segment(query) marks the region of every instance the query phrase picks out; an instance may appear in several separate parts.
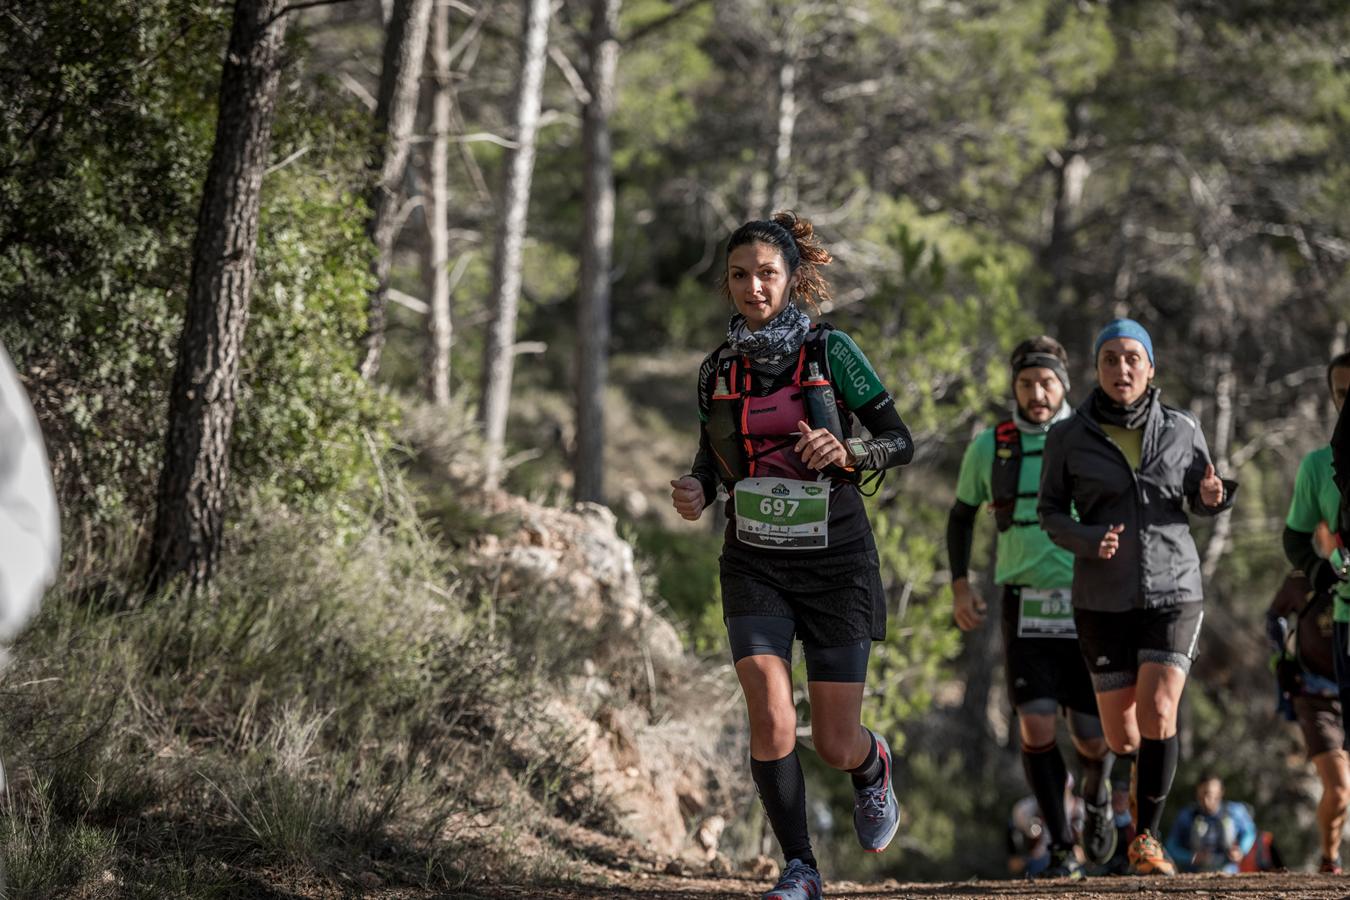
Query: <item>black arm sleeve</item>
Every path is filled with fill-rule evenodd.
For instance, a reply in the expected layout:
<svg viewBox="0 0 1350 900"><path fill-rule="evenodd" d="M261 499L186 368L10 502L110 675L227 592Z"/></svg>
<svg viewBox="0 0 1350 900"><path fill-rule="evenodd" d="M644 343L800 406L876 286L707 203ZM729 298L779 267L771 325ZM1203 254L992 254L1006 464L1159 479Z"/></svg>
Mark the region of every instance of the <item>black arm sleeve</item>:
<svg viewBox="0 0 1350 900"><path fill-rule="evenodd" d="M713 459L706 428L700 424L699 443L690 472L701 483L704 492L705 506L711 504L716 495L719 478L716 465ZM697 400L700 423L707 421L710 409L711 376L716 363L717 353L715 352L705 358L699 369L697 392Z"/></svg>
<svg viewBox="0 0 1350 900"><path fill-rule="evenodd" d="M914 453L914 447L910 431L902 420L889 393L883 390L881 394L864 404L855 414L872 437L865 442L867 449L867 457L858 467L862 469L881 470L904 465L912 461Z"/></svg>
<svg viewBox="0 0 1350 900"><path fill-rule="evenodd" d="M1350 411L1350 402L1346 402L1341 409L1331 441L1333 460L1334 480L1341 492L1340 515L1340 523L1334 523L1344 543L1350 546Z"/></svg>
<svg viewBox="0 0 1350 900"><path fill-rule="evenodd" d="M946 532L946 542L952 581L967 577L970 557L972 549L978 507L956 500L949 514Z"/></svg>
<svg viewBox="0 0 1350 900"><path fill-rule="evenodd" d="M1319 593L1334 588L1340 579L1331 563L1319 556L1313 546L1313 537L1311 533L1298 531L1286 526L1283 533L1283 545L1286 556L1293 565L1305 573L1314 590Z"/></svg>
<svg viewBox="0 0 1350 900"><path fill-rule="evenodd" d="M703 489L705 506L710 505L715 498L719 481L716 466L712 458L709 439L706 430L700 425L700 437L698 446L691 469L691 474L698 479Z"/></svg>
<svg viewBox="0 0 1350 900"><path fill-rule="evenodd" d="M1319 559L1313 543L1313 534L1296 530L1285 526L1282 537L1283 547L1286 557L1294 567L1306 573L1311 573Z"/></svg>

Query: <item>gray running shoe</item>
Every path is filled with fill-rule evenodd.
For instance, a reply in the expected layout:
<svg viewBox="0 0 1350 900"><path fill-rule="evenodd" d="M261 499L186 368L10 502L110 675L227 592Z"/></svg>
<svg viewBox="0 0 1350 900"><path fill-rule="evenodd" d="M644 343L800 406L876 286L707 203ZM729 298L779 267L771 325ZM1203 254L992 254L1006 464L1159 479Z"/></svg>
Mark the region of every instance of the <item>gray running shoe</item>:
<svg viewBox="0 0 1350 900"><path fill-rule="evenodd" d="M1082 839L1083 848L1089 861L1099 865L1107 864L1117 850L1118 835L1109 799L1100 805L1085 802L1085 816Z"/></svg>
<svg viewBox="0 0 1350 900"><path fill-rule="evenodd" d="M762 895L761 900L823 900L821 876L817 870L801 860L794 859L789 861L780 874L778 882L771 890Z"/></svg>
<svg viewBox="0 0 1350 900"><path fill-rule="evenodd" d="M900 808L893 789L891 750L884 737L873 732L877 743L877 752L882 763L883 773L880 783L874 786L859 789L855 788L854 819L855 830L861 845L865 851L876 853L883 851L892 840L898 828L900 816Z"/></svg>
<svg viewBox="0 0 1350 900"><path fill-rule="evenodd" d="M1051 858L1049 866L1037 875L1036 879L1066 879L1074 881L1083 880L1086 876L1085 870L1074 854L1074 850L1072 846L1066 848L1056 847L1051 849Z"/></svg>

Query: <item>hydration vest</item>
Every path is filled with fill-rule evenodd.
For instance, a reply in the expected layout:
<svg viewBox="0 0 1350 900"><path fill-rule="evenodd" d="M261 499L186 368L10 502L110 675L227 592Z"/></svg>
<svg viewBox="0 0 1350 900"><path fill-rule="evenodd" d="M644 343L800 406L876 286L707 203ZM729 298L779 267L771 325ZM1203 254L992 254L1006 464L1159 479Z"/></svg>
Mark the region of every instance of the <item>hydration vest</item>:
<svg viewBox="0 0 1350 900"><path fill-rule="evenodd" d="M1333 591L1315 592L1298 612L1295 630L1295 656L1302 667L1310 673L1329 680L1335 680L1332 627L1333 615Z"/></svg>
<svg viewBox="0 0 1350 900"><path fill-rule="evenodd" d="M1013 527L1040 527L1039 519L1015 519L1014 515L1018 499L1037 498L1038 492L1021 492L1019 483L1022 459L1026 456L1042 456L1043 450L1022 450L1021 433L1014 421L1010 419L999 423L994 427L995 452L992 466L991 481L992 506L998 531L1003 532Z"/></svg>
<svg viewBox="0 0 1350 900"><path fill-rule="evenodd" d="M757 376L752 370L748 358L723 345L713 366L708 417L705 428L720 477L728 486L748 477L771 476L815 480L820 472L806 468L793 448L800 438L792 434L798 421L805 421L813 428L827 428L842 444L848 436L843 426L850 414L834 390L828 376L827 339L831 326L822 323L812 327L799 351L791 382L763 397L752 396ZM830 478L857 484L861 474L853 467L827 466L822 472Z"/></svg>

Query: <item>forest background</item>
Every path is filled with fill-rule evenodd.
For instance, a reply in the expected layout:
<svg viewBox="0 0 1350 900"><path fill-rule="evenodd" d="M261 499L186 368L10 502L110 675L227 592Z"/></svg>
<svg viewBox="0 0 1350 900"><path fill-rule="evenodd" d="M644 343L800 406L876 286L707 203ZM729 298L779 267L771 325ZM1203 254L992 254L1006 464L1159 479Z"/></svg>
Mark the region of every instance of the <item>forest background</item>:
<svg viewBox="0 0 1350 900"><path fill-rule="evenodd" d="M517 526L477 492L494 485L548 507L602 500L636 549L647 587L705 669L726 675L717 590L718 530L680 522L668 508L668 480L687 471L697 433L693 382L699 360L722 339L729 308L717 294L721 244L737 223L788 207L811 219L836 258L827 318L865 349L915 436L916 460L869 501L892 605L891 637L874 655L868 722L898 737L907 816L901 854L871 859L849 850L844 786L811 772L821 839L846 874L946 878L999 873L1007 808L1023 792L992 626L962 638L952 623L942 534L964 445L1008 408L1007 352L1023 336L1049 332L1069 348L1076 403L1088 393L1091 337L1108 318L1130 314L1151 329L1165 400L1199 414L1219 469L1244 485L1233 514L1196 526L1207 585L1205 635L1183 710L1178 806L1201 768L1215 768L1298 863L1312 855L1312 779L1292 728L1277 721L1261 616L1286 567L1278 538L1299 459L1330 435L1324 361L1346 348L1350 318L1350 12L1342 2L760 2L756 0L249 2L49 0L0 8L0 336L24 379L46 434L64 512L65 566L40 621L16 647L2 698L11 785L5 840L13 880L41 893L109 872L147 895L239 885L238 859L339 879L391 857L429 887L483 876L511 862L520 830L552 840L468 786L489 768L565 819L607 824L567 786L572 735L552 730L542 759L523 753L494 712L529 721L548 683L581 672L546 608L498 604L493 579L474 569L474 547ZM192 352L183 323L215 301L193 256L211 226L212 156L231 83L275 105L260 163L256 245L220 259L252 261L236 326L238 379L217 465L217 545L194 563L164 511L173 504L173 373ZM258 41L274 40L275 84L221 72L232 30L251 12ZM722 846L735 856L769 848L748 793L725 785L736 812ZM991 526L981 529L976 563L990 597ZM650 663L628 686L655 709ZM559 851L527 873L566 874L569 856Z"/></svg>

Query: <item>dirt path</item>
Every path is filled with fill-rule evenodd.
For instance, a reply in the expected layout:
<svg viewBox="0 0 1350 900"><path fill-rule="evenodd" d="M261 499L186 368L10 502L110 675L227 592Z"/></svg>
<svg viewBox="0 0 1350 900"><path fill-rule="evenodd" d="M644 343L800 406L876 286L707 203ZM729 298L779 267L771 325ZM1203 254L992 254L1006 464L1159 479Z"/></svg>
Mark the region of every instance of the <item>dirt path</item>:
<svg viewBox="0 0 1350 900"><path fill-rule="evenodd" d="M827 883L826 898L870 898L874 900L907 900L911 898L951 898L955 900L982 900L986 898L1074 898L1078 900L1125 897L1142 898L1225 900L1278 898L1320 900L1350 900L1350 878L1302 873L1263 873L1237 876L1189 875L1168 879L1119 877L1093 879L1080 883L1056 882L976 881L949 883L901 883L893 881L868 885L849 883ZM457 892L455 896L480 900L646 900L756 900L767 885L739 879L682 878L644 873L626 873L607 885L560 884L549 886L478 888Z"/></svg>

